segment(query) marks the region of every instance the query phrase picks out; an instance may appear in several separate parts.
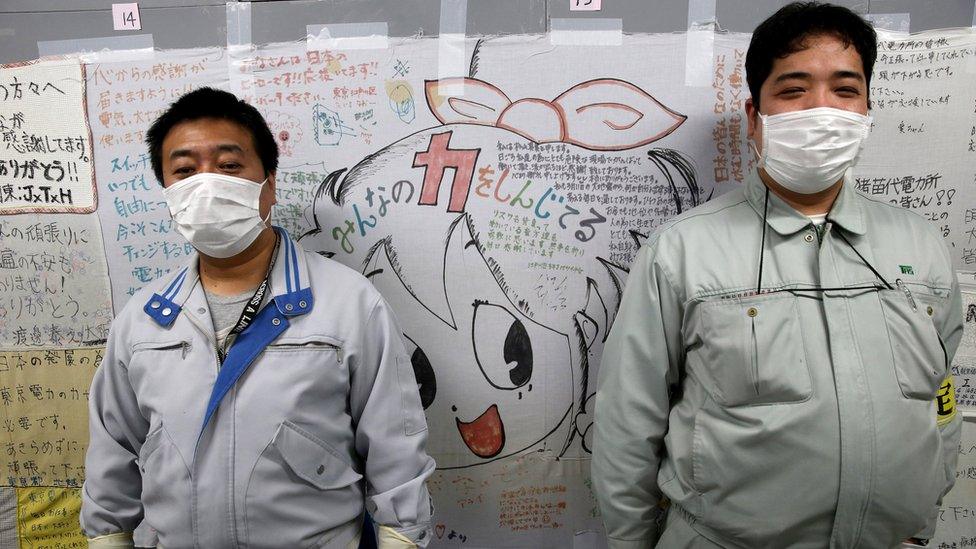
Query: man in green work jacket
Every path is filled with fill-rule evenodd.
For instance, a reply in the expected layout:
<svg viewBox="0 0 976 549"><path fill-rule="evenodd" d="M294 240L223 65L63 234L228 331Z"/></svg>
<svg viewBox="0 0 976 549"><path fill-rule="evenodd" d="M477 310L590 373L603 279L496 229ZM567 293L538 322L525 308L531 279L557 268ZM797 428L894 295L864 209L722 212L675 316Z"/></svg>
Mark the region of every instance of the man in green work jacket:
<svg viewBox="0 0 976 549"><path fill-rule="evenodd" d="M934 532L939 503L954 481L961 418L955 416L949 364L962 336L961 297L943 237L919 215L857 195L849 173L869 132L869 81L877 50L874 30L853 12L837 6L805 3L785 6L756 29L747 54L746 71L752 97L746 104L748 129L759 163L745 185L670 221L656 231L636 257L601 366L595 412L593 479L611 548L822 547L891 548L907 541L921 546Z"/></svg>

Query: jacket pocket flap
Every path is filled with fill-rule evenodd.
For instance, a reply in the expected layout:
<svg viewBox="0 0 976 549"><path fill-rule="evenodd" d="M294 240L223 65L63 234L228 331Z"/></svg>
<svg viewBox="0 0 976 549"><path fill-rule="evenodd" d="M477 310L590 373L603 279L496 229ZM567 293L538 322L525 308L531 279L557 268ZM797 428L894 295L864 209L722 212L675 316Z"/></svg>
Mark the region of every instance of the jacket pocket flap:
<svg viewBox="0 0 976 549"><path fill-rule="evenodd" d="M340 457L339 453L324 442L289 422L282 422L272 443L279 451L286 463L296 475L318 488L324 490L341 488L357 482L363 477L354 470Z"/></svg>
<svg viewBox="0 0 976 549"><path fill-rule="evenodd" d="M720 299L706 303L702 315L703 358L700 362L705 386L719 404L726 406L781 404L804 402L812 396L813 387L804 349L796 297L786 292L744 298Z"/></svg>

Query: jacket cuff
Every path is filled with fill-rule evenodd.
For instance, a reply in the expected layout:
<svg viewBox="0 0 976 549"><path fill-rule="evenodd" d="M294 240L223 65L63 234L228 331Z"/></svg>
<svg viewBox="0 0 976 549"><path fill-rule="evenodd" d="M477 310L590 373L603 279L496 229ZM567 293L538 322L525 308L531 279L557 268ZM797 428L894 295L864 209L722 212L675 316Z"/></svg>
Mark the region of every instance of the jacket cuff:
<svg viewBox="0 0 976 549"><path fill-rule="evenodd" d="M417 545L408 538L388 526L378 525L377 532L377 541L378 549L416 549Z"/></svg>
<svg viewBox="0 0 976 549"><path fill-rule="evenodd" d="M88 549L134 549L132 533L124 533L116 533L94 537L88 539Z"/></svg>
<svg viewBox="0 0 976 549"><path fill-rule="evenodd" d="M936 506L928 518L925 528L913 536L913 537L927 540L933 538L935 533L940 511L940 507Z"/></svg>
<svg viewBox="0 0 976 549"><path fill-rule="evenodd" d="M645 538L634 540L626 540L609 537L607 539L609 549L649 549L654 547L655 541L653 538Z"/></svg>

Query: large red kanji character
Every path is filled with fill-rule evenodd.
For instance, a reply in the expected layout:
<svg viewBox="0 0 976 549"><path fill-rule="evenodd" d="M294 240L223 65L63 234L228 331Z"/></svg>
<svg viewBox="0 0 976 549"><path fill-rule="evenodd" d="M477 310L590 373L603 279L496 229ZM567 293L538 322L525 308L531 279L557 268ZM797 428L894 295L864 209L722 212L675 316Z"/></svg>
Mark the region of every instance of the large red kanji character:
<svg viewBox="0 0 976 549"><path fill-rule="evenodd" d="M416 153L414 158L413 167L422 167L426 170L418 205L436 205L441 182L446 168L454 168L454 175L451 187L451 196L447 212L463 212L468 196L477 159L480 153L480 149L450 149L449 144L452 131L432 135L426 151Z"/></svg>

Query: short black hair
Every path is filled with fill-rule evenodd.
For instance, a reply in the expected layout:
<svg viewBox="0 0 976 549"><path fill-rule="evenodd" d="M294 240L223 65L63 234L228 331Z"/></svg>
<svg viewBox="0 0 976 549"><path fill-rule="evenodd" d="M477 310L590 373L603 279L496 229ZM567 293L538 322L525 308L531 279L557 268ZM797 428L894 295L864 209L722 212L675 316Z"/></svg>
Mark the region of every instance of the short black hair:
<svg viewBox="0 0 976 549"><path fill-rule="evenodd" d="M146 133L146 142L149 148L151 164L155 174L161 185L163 181L162 158L162 145L165 138L174 126L180 123L205 118L212 118L226 120L239 124L251 134L256 151L261 161L266 175L276 171L278 164L279 149L271 131L263 117L256 108L228 92L208 87L203 87L187 93L171 104L169 108L154 121Z"/></svg>
<svg viewBox="0 0 976 549"><path fill-rule="evenodd" d="M806 49L806 39L816 36L828 35L838 38L848 47L853 46L860 56L868 90L877 53L877 36L872 26L856 13L845 7L817 2L793 2L781 8L757 27L753 33L746 57L746 77L754 106L759 109L761 86L768 78L775 60Z"/></svg>

